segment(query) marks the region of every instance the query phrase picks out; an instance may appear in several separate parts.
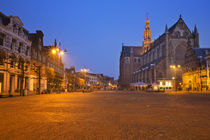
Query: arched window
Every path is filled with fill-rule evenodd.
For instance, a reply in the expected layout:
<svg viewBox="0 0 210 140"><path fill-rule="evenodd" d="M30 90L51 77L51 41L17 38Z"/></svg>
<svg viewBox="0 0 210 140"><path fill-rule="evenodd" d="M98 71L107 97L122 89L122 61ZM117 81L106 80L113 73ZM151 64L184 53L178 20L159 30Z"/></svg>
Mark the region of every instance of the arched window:
<svg viewBox="0 0 210 140"><path fill-rule="evenodd" d="M184 32L183 36L187 38L189 34L187 33L189 32Z"/></svg>
<svg viewBox="0 0 210 140"><path fill-rule="evenodd" d="M176 32L175 33L175 37L178 38L180 37L180 32L178 31Z"/></svg>

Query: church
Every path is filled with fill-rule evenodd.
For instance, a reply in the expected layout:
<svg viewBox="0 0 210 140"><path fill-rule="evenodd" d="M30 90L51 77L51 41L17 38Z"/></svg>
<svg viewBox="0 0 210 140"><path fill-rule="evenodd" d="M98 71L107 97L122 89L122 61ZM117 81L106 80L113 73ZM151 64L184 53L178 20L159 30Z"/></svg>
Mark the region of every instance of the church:
<svg viewBox="0 0 210 140"><path fill-rule="evenodd" d="M149 85L155 83L159 80L164 79L173 79L176 75L176 82L182 81L182 74L185 63L185 58L187 47L190 43L191 48L199 48L199 34L195 25L193 32L190 30L185 23L181 15L178 20L174 25L169 28L166 24L164 33L154 40L152 40L151 34L150 21L147 16L145 21L144 38L143 43L142 41L142 46L126 46L122 45L122 49L120 57L120 69L119 84L120 88L128 88L131 83L136 83L141 82ZM177 69L172 69L172 67L175 68Z"/></svg>

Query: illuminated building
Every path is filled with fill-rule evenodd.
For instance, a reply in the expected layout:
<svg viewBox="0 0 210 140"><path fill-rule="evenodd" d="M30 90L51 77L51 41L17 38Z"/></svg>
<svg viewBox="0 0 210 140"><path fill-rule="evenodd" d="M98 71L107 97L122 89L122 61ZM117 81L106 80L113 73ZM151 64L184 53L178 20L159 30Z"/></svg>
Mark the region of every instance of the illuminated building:
<svg viewBox="0 0 210 140"><path fill-rule="evenodd" d="M44 47L43 44L43 35L42 31L36 31L36 33L29 33L23 26L23 24L19 17L15 16L6 16L0 12L0 95L2 94L11 95L16 92L17 93L21 93L21 95L28 94L32 92L42 91L47 89L47 86L49 82L47 78L47 72L49 72L48 68L52 68L55 73L55 78L63 80L64 70L64 64L62 63L60 55L56 54L52 55L50 50L52 46L48 46ZM55 44L53 48L58 48ZM59 54L63 53L61 50Z"/></svg>
<svg viewBox="0 0 210 140"><path fill-rule="evenodd" d="M185 56L188 42L191 44L192 48L199 48L199 36L196 26L193 32L191 32L180 15L180 16L177 22L169 28L165 25L165 32L152 42L151 31L148 18L146 19L146 23L144 33L144 39L142 47L136 47L135 49L131 49L134 47L126 47L126 50L123 45L120 60L120 73L119 82L122 88L125 84L132 83L137 83L142 82L151 85L157 83L158 80L163 79L172 79L172 77L176 77L176 83L182 82L182 68L185 63ZM180 69L174 70L170 68L170 65L180 66ZM138 61L134 59L136 54ZM138 65L133 65L137 62L138 62Z"/></svg>
<svg viewBox="0 0 210 140"><path fill-rule="evenodd" d="M209 68L210 64L210 55L209 57L210 52L210 48L192 48L190 44L189 43L185 59L185 64L183 76L183 90L194 91L202 91L209 90L210 88Z"/></svg>
<svg viewBox="0 0 210 140"><path fill-rule="evenodd" d="M29 33L23 26L23 24L20 18L16 16L7 16L0 12L0 65L0 93L10 94L14 92L19 92L21 88L22 90L27 89L29 88L30 70L29 61L30 63L31 56L30 52L31 48L31 42L29 39Z"/></svg>

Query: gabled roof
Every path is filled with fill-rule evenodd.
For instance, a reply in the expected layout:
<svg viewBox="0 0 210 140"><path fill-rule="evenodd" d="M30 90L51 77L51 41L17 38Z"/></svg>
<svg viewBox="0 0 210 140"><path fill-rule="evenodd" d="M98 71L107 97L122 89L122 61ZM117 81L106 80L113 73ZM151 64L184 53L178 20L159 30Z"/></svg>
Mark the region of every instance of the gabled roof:
<svg viewBox="0 0 210 140"><path fill-rule="evenodd" d="M140 46L122 46L122 49L121 56L125 57L129 57L131 54L132 52L134 56L141 56L141 53L143 48Z"/></svg>
<svg viewBox="0 0 210 140"><path fill-rule="evenodd" d="M186 26L189 32L191 32L188 27L185 23L180 14L180 17L178 21L167 30L171 33L172 33L178 24L183 23L184 25L185 26Z"/></svg>
<svg viewBox="0 0 210 140"><path fill-rule="evenodd" d="M23 24L21 20L18 16L10 16L10 18L14 19L19 25L23 26Z"/></svg>

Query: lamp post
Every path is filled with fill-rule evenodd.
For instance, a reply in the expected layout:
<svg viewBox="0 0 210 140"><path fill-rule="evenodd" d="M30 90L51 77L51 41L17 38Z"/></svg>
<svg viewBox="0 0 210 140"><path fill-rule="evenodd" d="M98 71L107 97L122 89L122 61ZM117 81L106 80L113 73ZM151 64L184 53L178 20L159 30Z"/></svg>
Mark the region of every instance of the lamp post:
<svg viewBox="0 0 210 140"><path fill-rule="evenodd" d="M179 65L170 65L170 68L174 70L175 72L174 78L173 76L172 78L174 81L174 88L176 92L176 73L177 69L181 69L181 66Z"/></svg>
<svg viewBox="0 0 210 140"><path fill-rule="evenodd" d="M61 62L61 56L64 55L64 52L67 52L66 49L62 49L58 47L57 47L56 43L55 45L50 51L52 55L54 55L58 56L59 60L58 63L60 64ZM60 89L60 83L58 84L59 86L59 91ZM59 65L59 66L60 66L60 65Z"/></svg>

